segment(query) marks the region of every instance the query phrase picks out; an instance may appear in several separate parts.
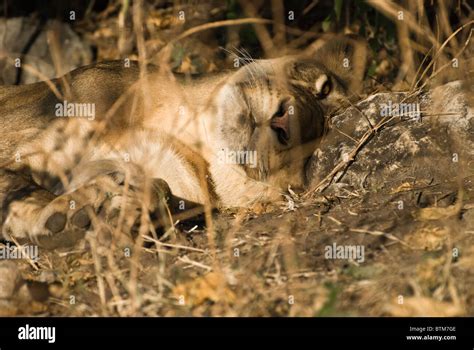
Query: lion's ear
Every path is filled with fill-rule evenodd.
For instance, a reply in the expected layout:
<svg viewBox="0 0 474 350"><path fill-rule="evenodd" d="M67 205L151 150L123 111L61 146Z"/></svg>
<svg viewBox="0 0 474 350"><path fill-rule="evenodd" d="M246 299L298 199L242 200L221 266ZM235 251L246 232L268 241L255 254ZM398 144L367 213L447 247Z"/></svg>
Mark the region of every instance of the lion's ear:
<svg viewBox="0 0 474 350"><path fill-rule="evenodd" d="M361 90L367 62L367 57L368 51L366 42L356 36L328 35L318 40L305 50L305 54L315 60L326 68L331 73L338 77L345 86L349 94L357 95Z"/></svg>

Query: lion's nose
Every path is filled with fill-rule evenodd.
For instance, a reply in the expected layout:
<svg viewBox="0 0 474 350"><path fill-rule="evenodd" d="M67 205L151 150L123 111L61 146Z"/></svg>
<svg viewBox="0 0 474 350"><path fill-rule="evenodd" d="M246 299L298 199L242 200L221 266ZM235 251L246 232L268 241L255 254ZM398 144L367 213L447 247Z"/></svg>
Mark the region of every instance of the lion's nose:
<svg viewBox="0 0 474 350"><path fill-rule="evenodd" d="M270 127L276 132L279 142L283 144L283 145L287 145L289 141L290 137L289 122L289 114L287 105L283 101L280 106L277 112L271 117Z"/></svg>

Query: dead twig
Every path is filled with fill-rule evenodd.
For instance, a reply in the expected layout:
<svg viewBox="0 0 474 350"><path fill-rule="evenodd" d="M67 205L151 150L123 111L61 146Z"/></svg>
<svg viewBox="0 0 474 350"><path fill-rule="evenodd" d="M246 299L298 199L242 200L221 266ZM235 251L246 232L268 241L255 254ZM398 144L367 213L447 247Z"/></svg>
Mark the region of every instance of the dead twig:
<svg viewBox="0 0 474 350"><path fill-rule="evenodd" d="M343 160L339 163L334 168L327 176L305 194L304 193L303 198L307 198L323 190L328 187L337 173L344 170L355 158L358 153L367 142L380 130L387 124L396 118L393 116L383 118L378 124L366 131L356 146L349 154L346 159Z"/></svg>

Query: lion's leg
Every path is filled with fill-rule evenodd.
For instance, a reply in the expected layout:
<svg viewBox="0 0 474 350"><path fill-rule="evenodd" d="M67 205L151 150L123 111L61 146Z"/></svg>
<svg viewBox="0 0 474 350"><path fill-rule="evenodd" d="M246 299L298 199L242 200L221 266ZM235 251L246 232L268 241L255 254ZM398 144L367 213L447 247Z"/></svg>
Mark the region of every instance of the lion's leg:
<svg viewBox="0 0 474 350"><path fill-rule="evenodd" d="M124 211L121 222L121 231L130 233L138 223L145 198L144 191L148 190L148 209L157 223L164 226L168 224L167 205L171 195L166 183L159 179L151 179L149 189L140 188L131 184L124 186L124 177L123 169L115 168L106 162L97 161L84 167L92 176L82 176L82 181L78 183L67 193L57 196L36 184L29 178L19 173L1 170L0 175L0 188L2 208L2 235L7 240L14 238L20 241L31 241L45 248L52 249L57 247L73 245L76 241L82 238L91 225L92 219L102 220L106 223L115 225L120 217L120 211ZM95 171L97 166L101 166L100 171Z"/></svg>
<svg viewBox="0 0 474 350"><path fill-rule="evenodd" d="M91 223L88 212L91 202L98 196L94 188L82 188L70 194L57 196L33 182L33 180L24 174L3 170L0 173L0 194L2 217L1 235L8 240L15 239L21 242L30 241L47 248L54 248L58 246L69 246L82 236Z"/></svg>

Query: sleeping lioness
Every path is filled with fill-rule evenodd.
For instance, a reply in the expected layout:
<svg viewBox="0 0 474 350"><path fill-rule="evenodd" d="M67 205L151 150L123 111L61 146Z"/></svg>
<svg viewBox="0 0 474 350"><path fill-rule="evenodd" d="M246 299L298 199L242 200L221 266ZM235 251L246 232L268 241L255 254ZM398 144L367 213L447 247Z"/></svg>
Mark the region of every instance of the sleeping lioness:
<svg viewBox="0 0 474 350"><path fill-rule="evenodd" d="M245 207L260 202L277 202L289 185L295 189L305 186L304 165L323 134L325 115L356 95L364 72L366 51L363 45L353 38L337 37L302 54L274 59L254 61L234 71L190 79L173 75L158 67L140 67L136 63L119 61L94 64L74 70L62 78L28 85L0 87L0 163L0 200L2 211L2 234L5 239L30 240L49 248L74 243L100 216L110 220L123 208L127 215L122 221L125 228L133 226L143 210L148 210L153 221L203 206L213 207Z"/></svg>

